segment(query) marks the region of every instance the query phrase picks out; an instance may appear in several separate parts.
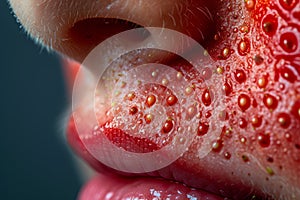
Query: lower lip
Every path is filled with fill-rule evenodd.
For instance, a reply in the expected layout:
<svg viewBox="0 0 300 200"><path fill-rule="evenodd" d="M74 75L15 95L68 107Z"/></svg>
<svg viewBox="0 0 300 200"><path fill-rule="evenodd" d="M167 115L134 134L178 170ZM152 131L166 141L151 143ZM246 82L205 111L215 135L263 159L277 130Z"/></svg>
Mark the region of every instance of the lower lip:
<svg viewBox="0 0 300 200"><path fill-rule="evenodd" d="M200 199L212 200L225 199L219 195L210 193L206 191L188 187L184 184L165 179L159 178L159 174L155 172L146 175L151 175L151 177L144 177L142 173L137 176L130 174L122 174L104 165L97 160L88 152L78 136L74 131L67 131L67 139L74 151L88 163L93 168L97 170L97 175L88 181L81 190L78 197L79 200L88 200L111 199L189 199L193 200Z"/></svg>
<svg viewBox="0 0 300 200"><path fill-rule="evenodd" d="M194 200L199 199L214 200L225 199L210 193L203 191L201 191L187 187L179 183L169 181L160 179L149 178L124 177L120 176L99 174L88 182L83 188L79 195L79 200L119 199L189 199Z"/></svg>

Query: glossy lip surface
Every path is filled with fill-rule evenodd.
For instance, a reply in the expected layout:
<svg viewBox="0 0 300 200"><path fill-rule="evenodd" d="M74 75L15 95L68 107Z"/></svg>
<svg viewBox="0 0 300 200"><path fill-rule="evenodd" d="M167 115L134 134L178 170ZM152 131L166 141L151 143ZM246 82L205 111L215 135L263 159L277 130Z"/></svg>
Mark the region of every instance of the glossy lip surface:
<svg viewBox="0 0 300 200"><path fill-rule="evenodd" d="M220 200L224 198L213 195L206 192L193 189L191 189L181 184L164 180L151 178L130 178L111 176L100 174L95 177L86 184L79 195L78 199L82 200L107 199L187 199L194 200L198 199L213 200Z"/></svg>

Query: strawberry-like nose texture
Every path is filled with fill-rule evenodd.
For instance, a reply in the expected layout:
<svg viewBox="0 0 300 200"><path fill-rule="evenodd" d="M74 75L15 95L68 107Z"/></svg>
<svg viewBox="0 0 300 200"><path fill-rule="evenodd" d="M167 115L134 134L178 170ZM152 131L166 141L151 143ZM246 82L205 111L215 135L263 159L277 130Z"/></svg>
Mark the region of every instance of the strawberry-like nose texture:
<svg viewBox="0 0 300 200"><path fill-rule="evenodd" d="M298 134L300 129L299 114L299 50L298 46L299 32L295 27L290 28L285 26L285 21L297 21L297 17L291 18L278 17L292 11L284 9L285 2L249 1L222 5L216 18L216 23L220 27L214 35L214 41L207 46L208 53L212 56L212 60L207 63L201 61L201 66L191 66L178 58L165 61L155 61L167 65L178 72L175 78L163 79L156 85L147 84L134 87L128 87L127 83L142 77L142 73L136 73L136 79L131 76L121 76L116 79L118 73L108 72L112 78L107 86L120 84L118 89L110 91L115 94L120 95L120 100L109 106L116 106L114 112L106 112L100 117L98 126L86 135L94 135L92 139L88 137L84 138L79 136L72 119L70 125L70 138L74 137L71 143L77 152L86 152L84 158L88 159L96 169L100 170L106 167L99 163L87 148L87 144L95 142L99 131L105 135L114 145L126 150L140 153L155 152L173 139L169 134L174 130L188 134L195 134L193 142L182 156L168 166L145 174L176 180L191 186L209 191L233 199L244 199L257 197L264 199L297 199L299 195L299 140ZM157 121L157 113L153 114L151 109L160 103L160 109L154 110L158 112L177 105L182 105L193 102L184 110L179 108L169 112L169 117L159 118L160 125L152 129L154 137L146 139L139 133L150 129L144 128ZM221 127L220 135L209 142L210 150L206 156L201 156L201 148L204 140L202 136L210 135L213 123ZM173 82L179 83L178 79L182 78L189 83L180 94L184 95L187 101L181 101L177 94L168 89L168 83ZM223 90L225 110L215 113L215 102L219 98L215 94L216 89ZM127 63L123 60L121 67L112 71L118 72L134 68L140 60L133 56ZM196 125L188 120L194 117L197 121L197 131L187 129L190 125ZM152 53L140 51L139 58L143 59ZM220 77L212 80L220 80L214 84L206 84L212 77ZM156 77L155 70L149 71L145 70L143 74L149 74ZM176 126L178 122L184 124L183 129ZM297 13L299 6L295 6L293 13ZM228 18L220 18L226 14L230 13ZM238 9L241 13L242 18L236 14ZM281 28L286 31L280 33ZM286 37L292 33L293 37ZM294 17L298 14L289 14ZM84 149L79 150L78 146Z"/></svg>

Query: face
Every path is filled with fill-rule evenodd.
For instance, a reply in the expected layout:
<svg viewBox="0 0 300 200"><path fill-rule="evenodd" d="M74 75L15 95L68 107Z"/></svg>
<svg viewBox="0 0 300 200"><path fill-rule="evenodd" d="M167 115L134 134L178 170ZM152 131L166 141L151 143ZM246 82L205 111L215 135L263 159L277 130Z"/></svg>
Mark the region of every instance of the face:
<svg viewBox="0 0 300 200"><path fill-rule="evenodd" d="M201 0L154 0L150 1L120 0L85 1L75 0L58 1L54 0L41 1L33 0L23 1L9 0L16 15L30 35L42 45L61 54L66 61L65 66L68 71L67 77L73 86L73 107L67 130L68 141L74 152L89 164L98 174L86 184L79 195L80 199L210 199L300 199L300 193L300 25L300 0L247 0L243 1Z"/></svg>

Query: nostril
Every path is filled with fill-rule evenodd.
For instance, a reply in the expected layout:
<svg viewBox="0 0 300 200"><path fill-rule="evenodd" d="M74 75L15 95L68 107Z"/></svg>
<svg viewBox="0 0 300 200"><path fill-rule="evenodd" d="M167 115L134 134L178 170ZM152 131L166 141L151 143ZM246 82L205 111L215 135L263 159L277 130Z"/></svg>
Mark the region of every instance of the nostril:
<svg viewBox="0 0 300 200"><path fill-rule="evenodd" d="M114 35L127 30L138 28L142 28L142 26L132 22L126 20L111 18L89 18L87 19L81 20L77 22L69 29L67 33L67 37L69 41L69 45L71 45L71 51L76 54L75 59L78 59L78 57L82 60L93 48L106 39ZM144 39L149 36L149 31L148 33L145 28L144 31L140 34L136 36L135 41L140 41Z"/></svg>

